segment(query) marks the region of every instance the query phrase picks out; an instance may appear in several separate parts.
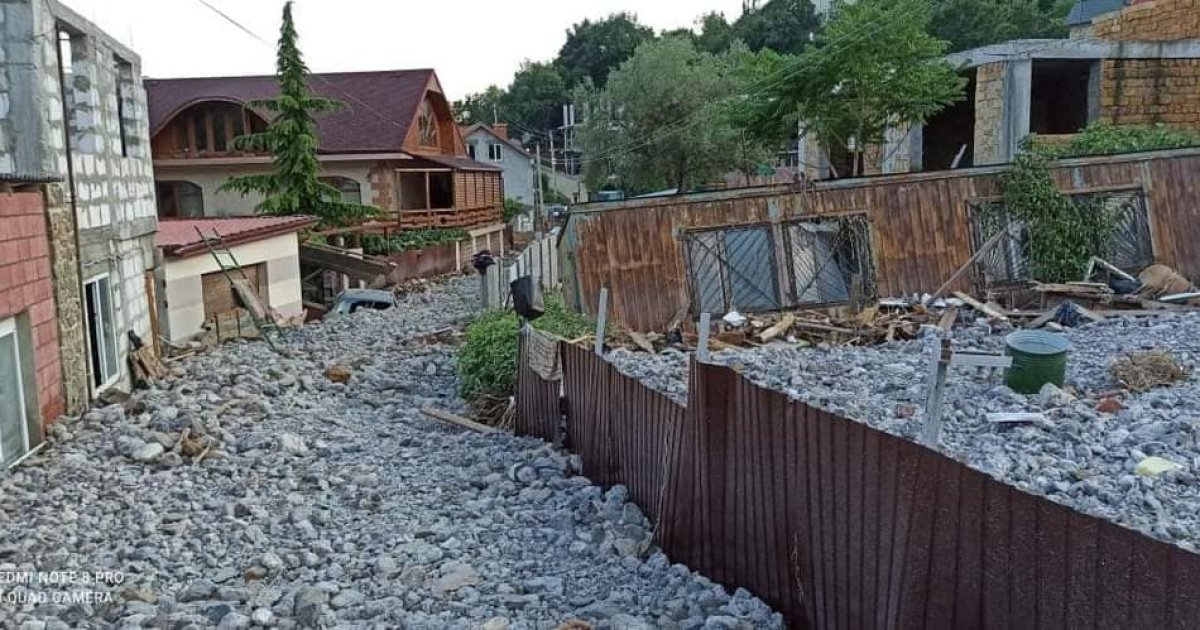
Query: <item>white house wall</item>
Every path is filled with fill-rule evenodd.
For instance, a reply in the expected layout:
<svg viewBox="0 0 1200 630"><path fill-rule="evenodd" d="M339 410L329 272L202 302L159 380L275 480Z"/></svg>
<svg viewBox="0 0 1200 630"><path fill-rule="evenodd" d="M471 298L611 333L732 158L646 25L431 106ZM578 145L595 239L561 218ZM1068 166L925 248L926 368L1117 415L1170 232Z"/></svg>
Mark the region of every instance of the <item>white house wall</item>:
<svg viewBox="0 0 1200 630"><path fill-rule="evenodd" d="M516 199L527 205L533 205L535 201L535 181L533 159L524 155L508 144L501 141L482 129L478 129L463 139L466 144L474 146L476 160L501 167L505 198ZM502 146L502 159L499 163L488 160L489 151L488 145L499 142Z"/></svg>
<svg viewBox="0 0 1200 630"><path fill-rule="evenodd" d="M187 181L199 186L202 191L205 216L212 217L237 216L250 216L255 214L255 208L262 200L261 195L248 195L244 197L234 192L218 190L230 177L237 175L262 174L272 172L271 165L254 165L190 166L161 166L156 169L155 181ZM321 177L344 177L358 182L364 203L370 203L371 193L369 172L374 162L327 162L321 164Z"/></svg>
<svg viewBox="0 0 1200 630"><path fill-rule="evenodd" d="M164 336L173 342L185 341L202 333L206 315L203 302L202 275L221 270L212 256L206 252L183 258L167 258L163 265L163 292L164 312L161 318ZM266 302L282 316L289 318L303 315L297 234L291 233L255 242L232 246L231 251L241 265L247 267L265 262L266 271L264 289Z"/></svg>

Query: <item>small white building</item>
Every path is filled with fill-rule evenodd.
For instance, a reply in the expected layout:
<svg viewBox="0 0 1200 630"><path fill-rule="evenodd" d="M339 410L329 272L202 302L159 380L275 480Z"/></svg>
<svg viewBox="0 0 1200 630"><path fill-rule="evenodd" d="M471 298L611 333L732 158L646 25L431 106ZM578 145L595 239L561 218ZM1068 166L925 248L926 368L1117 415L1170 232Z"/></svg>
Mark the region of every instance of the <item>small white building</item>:
<svg viewBox="0 0 1200 630"><path fill-rule="evenodd" d="M239 303L227 277L199 234L197 228L207 236L219 234L252 285L268 307L284 319L303 318L298 232L315 224L316 220L309 217L254 217L162 220L155 240L162 253L159 305L162 336L174 343L186 341L203 333L207 323L238 308ZM228 267L231 262L223 255L222 261Z"/></svg>
<svg viewBox="0 0 1200 630"><path fill-rule="evenodd" d="M536 187L534 157L517 142L508 138L506 123L493 126L480 123L460 129L468 156L477 161L494 165L502 169L504 197L515 199L528 206L536 204Z"/></svg>

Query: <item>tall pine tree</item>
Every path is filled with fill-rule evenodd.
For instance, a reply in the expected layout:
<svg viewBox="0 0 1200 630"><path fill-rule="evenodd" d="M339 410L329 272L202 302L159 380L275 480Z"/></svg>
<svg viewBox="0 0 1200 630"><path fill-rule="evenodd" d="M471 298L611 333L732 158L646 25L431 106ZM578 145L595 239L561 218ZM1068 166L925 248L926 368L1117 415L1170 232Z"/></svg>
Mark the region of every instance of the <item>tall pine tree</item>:
<svg viewBox="0 0 1200 630"><path fill-rule="evenodd" d="M292 4L290 0L284 6L281 33L278 45L277 67L280 95L275 98L252 101L248 106L271 113L272 117L266 131L237 137L233 146L240 151L267 152L273 155L274 173L232 177L221 186L221 190L233 191L245 196L252 193L263 194L264 200L256 207L259 213L271 215L311 215L320 218L320 227L344 227L381 213L377 208L343 201L337 188L319 181L315 114L337 110L343 106L339 101L315 96L310 92L307 79L308 70L297 47L297 36L292 17Z"/></svg>

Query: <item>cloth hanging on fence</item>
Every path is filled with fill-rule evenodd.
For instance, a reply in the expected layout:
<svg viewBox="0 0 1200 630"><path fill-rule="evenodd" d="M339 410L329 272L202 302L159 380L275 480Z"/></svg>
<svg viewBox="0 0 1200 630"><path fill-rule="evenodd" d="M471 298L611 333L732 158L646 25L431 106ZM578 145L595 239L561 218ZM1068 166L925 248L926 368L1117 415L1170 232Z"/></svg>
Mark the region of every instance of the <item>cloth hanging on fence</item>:
<svg viewBox="0 0 1200 630"><path fill-rule="evenodd" d="M555 337L539 331L530 327L527 332L526 347L526 360L531 369L545 381L558 381L562 379L561 354L559 350L559 340Z"/></svg>

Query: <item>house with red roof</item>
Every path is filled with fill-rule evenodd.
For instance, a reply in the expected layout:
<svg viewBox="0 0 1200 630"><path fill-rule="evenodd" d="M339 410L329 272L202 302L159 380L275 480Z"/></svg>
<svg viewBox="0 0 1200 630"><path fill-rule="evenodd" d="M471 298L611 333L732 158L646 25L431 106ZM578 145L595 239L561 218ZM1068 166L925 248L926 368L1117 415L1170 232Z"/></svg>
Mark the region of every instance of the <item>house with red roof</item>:
<svg viewBox="0 0 1200 630"><path fill-rule="evenodd" d="M205 238L221 237L235 261L222 252L222 260L226 266L237 264L265 305L281 319L302 321L303 313L298 233L315 225L316 219L304 216L255 216L222 218L166 219L159 222L156 244L162 253L162 263L157 271L160 275L159 318L162 336L175 344L198 337L222 320L240 319L240 304L228 279L205 243Z"/></svg>
<svg viewBox="0 0 1200 630"><path fill-rule="evenodd" d="M310 87L315 94L342 102L345 108L318 116L318 153L324 179L339 189L345 199L373 205L390 213L404 227L476 227L501 221L504 195L500 166L471 159L453 119L451 107L433 69L310 74ZM271 156L236 151L233 138L267 128L270 114L251 107L251 101L278 96L277 78L273 76L146 79L152 151L160 218L250 216L261 199L218 190L230 176L270 172Z"/></svg>

